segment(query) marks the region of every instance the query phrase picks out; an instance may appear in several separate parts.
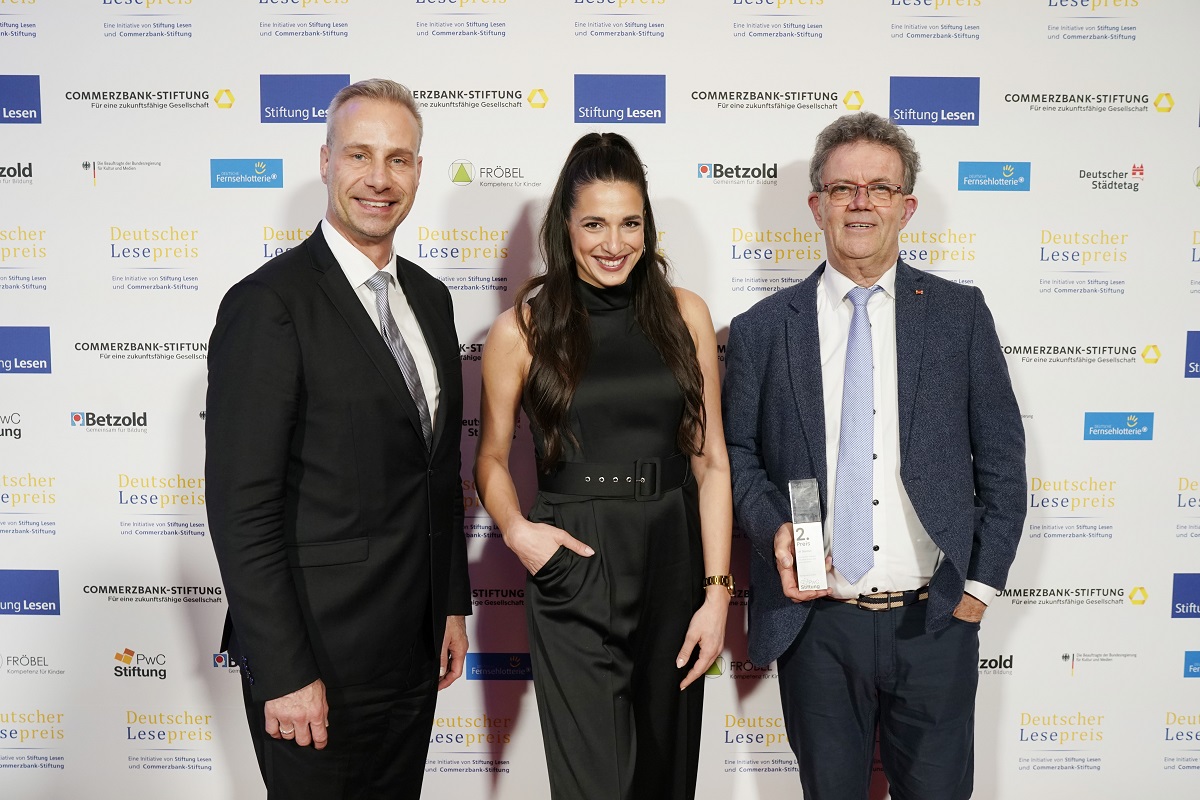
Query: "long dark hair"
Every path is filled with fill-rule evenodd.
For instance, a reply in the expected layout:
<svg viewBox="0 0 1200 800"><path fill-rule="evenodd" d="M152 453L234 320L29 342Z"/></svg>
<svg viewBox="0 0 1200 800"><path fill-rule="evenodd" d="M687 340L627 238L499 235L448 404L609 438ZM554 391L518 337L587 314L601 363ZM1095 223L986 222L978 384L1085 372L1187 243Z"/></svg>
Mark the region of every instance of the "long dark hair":
<svg viewBox="0 0 1200 800"><path fill-rule="evenodd" d="M692 338L680 312L674 292L667 278L667 261L657 250L657 232L648 196L644 167L634 148L623 136L613 133L590 133L580 138L572 148L558 178L540 230L540 249L547 270L526 282L515 295L516 321L532 356L526 388L530 415L543 434L542 471L551 471L562 458L565 442L579 446L569 425L568 410L590 356L591 346L587 313L574 289L577 267L570 239L569 220L582 187L597 182L625 182L637 187L644 201L643 226L645 249L630 275L636 321L682 388L684 408L677 439L680 452L695 456L702 452L706 419L703 398L703 379ZM522 313L527 299L540 287L527 315Z"/></svg>

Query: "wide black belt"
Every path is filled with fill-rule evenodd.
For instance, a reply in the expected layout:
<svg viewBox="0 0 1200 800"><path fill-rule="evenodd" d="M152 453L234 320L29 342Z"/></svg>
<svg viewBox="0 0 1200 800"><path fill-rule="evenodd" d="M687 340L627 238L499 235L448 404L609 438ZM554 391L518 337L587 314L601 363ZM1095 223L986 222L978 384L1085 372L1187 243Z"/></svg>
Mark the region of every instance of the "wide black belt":
<svg viewBox="0 0 1200 800"><path fill-rule="evenodd" d="M550 475L539 475L538 483L539 490L552 493L607 498L621 498L647 501L659 499L663 493L682 486L686 482L689 472L690 458L682 453L663 458L644 458L629 462L564 462Z"/></svg>

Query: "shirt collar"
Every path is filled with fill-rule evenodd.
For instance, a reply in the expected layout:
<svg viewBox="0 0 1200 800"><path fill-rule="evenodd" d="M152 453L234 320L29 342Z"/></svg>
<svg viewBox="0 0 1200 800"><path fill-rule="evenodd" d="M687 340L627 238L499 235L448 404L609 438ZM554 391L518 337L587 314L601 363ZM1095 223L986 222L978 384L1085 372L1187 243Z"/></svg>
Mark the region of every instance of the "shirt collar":
<svg viewBox="0 0 1200 800"><path fill-rule="evenodd" d="M379 271L375 264L344 237L326 218L321 221L322 232L330 249L352 286L357 289ZM394 247L389 255L389 263L383 270L389 274L394 281L398 281Z"/></svg>
<svg viewBox="0 0 1200 800"><path fill-rule="evenodd" d="M827 296L834 305L840 303L857 284L831 266L826 262L825 269L821 277L823 287ZM891 298L895 298L896 265L894 264L877 280L875 285L881 287L886 295Z"/></svg>

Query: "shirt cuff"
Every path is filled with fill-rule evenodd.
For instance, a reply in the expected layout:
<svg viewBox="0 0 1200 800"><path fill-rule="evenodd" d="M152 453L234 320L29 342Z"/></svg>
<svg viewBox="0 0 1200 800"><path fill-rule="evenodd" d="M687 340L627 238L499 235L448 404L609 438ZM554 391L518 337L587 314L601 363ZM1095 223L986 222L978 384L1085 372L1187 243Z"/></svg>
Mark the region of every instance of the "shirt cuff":
<svg viewBox="0 0 1200 800"><path fill-rule="evenodd" d="M964 587L964 592L969 594L982 602L986 605L990 605L991 603L998 594L998 590L977 581L967 580Z"/></svg>

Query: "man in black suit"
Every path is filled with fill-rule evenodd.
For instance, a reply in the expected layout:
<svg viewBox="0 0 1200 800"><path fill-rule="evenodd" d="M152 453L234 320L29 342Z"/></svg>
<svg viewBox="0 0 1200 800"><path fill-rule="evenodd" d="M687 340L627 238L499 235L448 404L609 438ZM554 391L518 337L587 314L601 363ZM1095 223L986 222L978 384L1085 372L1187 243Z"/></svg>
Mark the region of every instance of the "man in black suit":
<svg viewBox="0 0 1200 800"><path fill-rule="evenodd" d="M470 612L460 476L461 374L450 293L442 283L393 252L393 235L411 208L420 177L421 116L409 90L389 80L369 80L342 89L332 101L319 165L329 198L325 219L305 242L274 259L230 289L220 307L210 343L206 430L209 525L229 602L225 648L240 666L252 738L270 798L392 798L419 796L437 692L461 676L467 645L464 616Z"/></svg>

